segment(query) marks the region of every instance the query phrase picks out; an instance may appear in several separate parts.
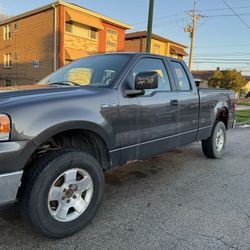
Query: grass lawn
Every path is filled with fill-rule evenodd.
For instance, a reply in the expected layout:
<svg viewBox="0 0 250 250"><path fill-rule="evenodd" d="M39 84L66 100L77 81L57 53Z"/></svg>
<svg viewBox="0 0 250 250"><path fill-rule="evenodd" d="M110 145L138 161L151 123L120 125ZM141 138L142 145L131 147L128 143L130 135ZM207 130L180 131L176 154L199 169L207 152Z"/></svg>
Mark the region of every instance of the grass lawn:
<svg viewBox="0 0 250 250"><path fill-rule="evenodd" d="M239 105L250 106L250 103L237 103L237 105Z"/></svg>
<svg viewBox="0 0 250 250"><path fill-rule="evenodd" d="M240 110L242 111L237 111L236 114L236 119L238 123L243 122L250 121L250 110Z"/></svg>

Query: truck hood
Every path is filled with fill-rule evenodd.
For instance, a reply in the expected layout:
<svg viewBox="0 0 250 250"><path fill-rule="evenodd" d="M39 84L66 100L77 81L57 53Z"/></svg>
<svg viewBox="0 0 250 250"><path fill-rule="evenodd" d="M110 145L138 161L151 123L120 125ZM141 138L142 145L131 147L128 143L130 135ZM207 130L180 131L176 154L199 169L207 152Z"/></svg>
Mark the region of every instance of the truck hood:
<svg viewBox="0 0 250 250"><path fill-rule="evenodd" d="M60 95L64 96L64 94L76 93L81 92L81 94L92 94L98 91L97 88L94 88L85 86L81 87L71 86L60 86L54 85L56 86L36 85L25 85L23 86L1 87L0 90L0 98L1 102L6 101L14 101L14 99L27 98L31 98L38 97L38 95L42 97L43 95L52 96L60 94Z"/></svg>

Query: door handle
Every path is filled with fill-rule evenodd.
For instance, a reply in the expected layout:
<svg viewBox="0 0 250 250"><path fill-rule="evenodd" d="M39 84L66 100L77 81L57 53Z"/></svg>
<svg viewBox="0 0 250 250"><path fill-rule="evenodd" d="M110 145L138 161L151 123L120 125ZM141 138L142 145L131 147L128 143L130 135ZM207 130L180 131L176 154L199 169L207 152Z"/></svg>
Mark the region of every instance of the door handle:
<svg viewBox="0 0 250 250"><path fill-rule="evenodd" d="M175 106L175 107L179 105L179 104L178 100L171 100L170 103L171 106Z"/></svg>

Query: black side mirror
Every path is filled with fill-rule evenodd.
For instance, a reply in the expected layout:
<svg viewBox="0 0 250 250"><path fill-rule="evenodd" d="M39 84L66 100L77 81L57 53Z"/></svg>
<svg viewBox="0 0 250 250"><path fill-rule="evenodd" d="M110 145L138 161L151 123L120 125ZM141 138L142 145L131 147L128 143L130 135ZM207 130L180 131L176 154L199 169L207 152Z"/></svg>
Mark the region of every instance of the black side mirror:
<svg viewBox="0 0 250 250"><path fill-rule="evenodd" d="M201 83L201 81L199 80L195 80L195 84L197 88L199 88Z"/></svg>
<svg viewBox="0 0 250 250"><path fill-rule="evenodd" d="M154 71L150 71L146 72L141 72L136 75L135 80L135 89L137 90L154 89L158 88L158 73Z"/></svg>

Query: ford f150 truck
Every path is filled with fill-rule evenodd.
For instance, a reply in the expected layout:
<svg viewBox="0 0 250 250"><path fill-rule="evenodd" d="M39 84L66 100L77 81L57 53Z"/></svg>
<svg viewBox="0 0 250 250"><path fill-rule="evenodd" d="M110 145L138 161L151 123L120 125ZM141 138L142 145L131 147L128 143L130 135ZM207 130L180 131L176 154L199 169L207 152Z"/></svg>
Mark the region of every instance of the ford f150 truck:
<svg viewBox="0 0 250 250"><path fill-rule="evenodd" d="M221 89L198 89L185 63L181 60L144 53L114 53L83 58L64 67L44 79L36 85L28 87L16 87L10 91L3 88L0 93L0 205L18 201L23 217L31 223L35 230L49 237L65 237L83 228L94 216L102 199L104 188L104 172L132 161L139 160L172 150L178 147L201 140L203 153L210 158L222 158L226 140L226 130L234 127L235 119L235 107L234 92Z"/></svg>

